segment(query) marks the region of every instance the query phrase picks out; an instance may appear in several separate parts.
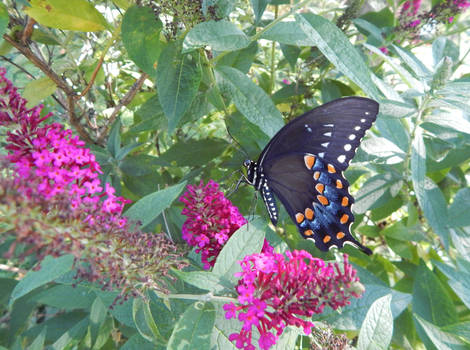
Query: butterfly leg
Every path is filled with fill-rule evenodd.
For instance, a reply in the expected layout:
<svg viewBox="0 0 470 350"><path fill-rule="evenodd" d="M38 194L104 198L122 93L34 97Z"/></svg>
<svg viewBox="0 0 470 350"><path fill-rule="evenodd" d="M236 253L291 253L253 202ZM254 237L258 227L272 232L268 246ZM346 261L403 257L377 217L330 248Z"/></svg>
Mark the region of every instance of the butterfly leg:
<svg viewBox="0 0 470 350"><path fill-rule="evenodd" d="M229 189L228 194L225 196L228 197L230 196L237 191L241 183L248 183L246 177L240 169L241 175L241 176L237 182L237 183L233 189Z"/></svg>

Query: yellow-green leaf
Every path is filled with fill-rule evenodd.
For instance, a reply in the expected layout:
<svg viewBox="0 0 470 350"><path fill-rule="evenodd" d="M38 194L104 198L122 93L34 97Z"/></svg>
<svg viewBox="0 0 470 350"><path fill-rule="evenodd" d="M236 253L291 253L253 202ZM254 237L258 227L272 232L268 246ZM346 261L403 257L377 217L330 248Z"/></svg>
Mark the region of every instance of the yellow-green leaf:
<svg viewBox="0 0 470 350"><path fill-rule="evenodd" d="M38 104L41 101L54 93L57 87L53 81L47 77L45 77L32 81L26 85L25 90L24 88L23 96L28 102L26 106L29 108L31 108Z"/></svg>
<svg viewBox="0 0 470 350"><path fill-rule="evenodd" d="M25 9L25 12L39 23L44 26L66 30L72 30L85 32L100 31L105 29L107 23L101 13L97 11L91 3L85 0L31 0L31 7Z"/></svg>

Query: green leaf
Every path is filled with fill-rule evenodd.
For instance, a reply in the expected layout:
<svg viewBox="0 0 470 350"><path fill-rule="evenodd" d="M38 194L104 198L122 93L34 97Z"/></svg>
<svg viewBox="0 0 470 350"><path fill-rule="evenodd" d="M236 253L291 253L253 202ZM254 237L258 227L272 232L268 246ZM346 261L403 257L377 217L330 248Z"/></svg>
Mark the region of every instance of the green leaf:
<svg viewBox="0 0 470 350"><path fill-rule="evenodd" d="M96 297L94 293L88 288L78 285L74 287L70 285L57 285L41 292L34 298L37 303L46 305L61 309L69 310L76 309L85 309L90 307Z"/></svg>
<svg viewBox="0 0 470 350"><path fill-rule="evenodd" d="M387 163L394 164L402 162L406 157L406 153L396 144L392 141L386 138L377 136L372 134L362 142L361 146L361 150L373 156L387 160Z"/></svg>
<svg viewBox="0 0 470 350"><path fill-rule="evenodd" d="M224 66L221 66L216 68L219 75L219 84L222 85L221 91L227 89L233 100L238 110L251 122L261 128L268 136L272 137L284 125L282 116L273 103L269 96L249 78L244 74L236 69Z"/></svg>
<svg viewBox="0 0 470 350"><path fill-rule="evenodd" d="M374 301L371 306L361 327L358 339L357 349L361 350L372 349L388 349L393 333L393 318L390 305L392 298L392 294L388 294Z"/></svg>
<svg viewBox="0 0 470 350"><path fill-rule="evenodd" d="M119 161L121 161L131 152L142 145L144 144L142 143L133 143L129 144L120 149L118 153L116 155L116 159Z"/></svg>
<svg viewBox="0 0 470 350"><path fill-rule="evenodd" d="M365 34L370 34L376 41L378 43L382 43L384 38L383 36L384 34L382 30L378 27L372 23L364 19L358 18L357 18L352 21L359 28L357 29L361 29L367 33Z"/></svg>
<svg viewBox="0 0 470 350"><path fill-rule="evenodd" d="M459 132L470 134L470 121L459 113L452 112L454 113L447 112L443 112L436 114L431 115L425 119L425 123L431 123L445 128L452 129Z"/></svg>
<svg viewBox="0 0 470 350"><path fill-rule="evenodd" d="M386 99L382 99L380 102L380 114L385 117L400 118L408 117L413 114L417 113L417 107L410 104L399 101L392 100Z"/></svg>
<svg viewBox="0 0 470 350"><path fill-rule="evenodd" d="M441 61L443 57L447 56L451 58L453 62L457 62L459 59L459 49L457 45L456 45L450 40L443 36L437 38L433 41L432 46L432 50L433 60L434 66L437 66Z"/></svg>
<svg viewBox="0 0 470 350"><path fill-rule="evenodd" d="M451 229L450 231L453 244L456 248L459 253L465 260L470 262L470 226L465 228L461 228Z"/></svg>
<svg viewBox="0 0 470 350"><path fill-rule="evenodd" d="M151 342L150 342L144 338L139 334L135 334L129 338L123 346L118 349L123 350L155 350L155 344Z"/></svg>
<svg viewBox="0 0 470 350"><path fill-rule="evenodd" d="M410 67L415 76L422 81L426 81L431 77L431 73L423 63L413 54L409 51L395 45L392 45L395 51L402 59L405 64Z"/></svg>
<svg viewBox="0 0 470 350"><path fill-rule="evenodd" d="M95 301L93 303L91 308L89 317L90 321L89 329L89 333L91 340L91 344L94 344L96 342L100 329L104 322L106 318L107 312L107 308L103 303L100 297L96 297Z"/></svg>
<svg viewBox="0 0 470 350"><path fill-rule="evenodd" d="M56 350L62 350L68 348L72 348L80 342L84 336L87 330L89 320L88 316L81 321L77 323L63 334L52 344L51 349Z"/></svg>
<svg viewBox="0 0 470 350"><path fill-rule="evenodd" d="M450 227L459 227L470 226L470 188L461 188L454 197L453 201L448 210L449 219L448 223Z"/></svg>
<svg viewBox="0 0 470 350"><path fill-rule="evenodd" d="M379 118L375 123L375 127L380 131L381 135L392 142L399 147L402 151L407 152L409 147L410 137L408 133L406 128L401 121L397 119L387 118Z"/></svg>
<svg viewBox="0 0 470 350"><path fill-rule="evenodd" d="M426 151L421 128L417 127L412 145L411 162L412 181L416 196L426 218L433 229L439 236L447 250L449 243L449 233L446 227L447 223L447 205L444 197L438 186L430 179L426 175Z"/></svg>
<svg viewBox="0 0 470 350"><path fill-rule="evenodd" d="M44 344L46 336L47 331L47 327L44 327L41 332L35 339L32 344L28 347L28 350L41 350L44 348Z"/></svg>
<svg viewBox="0 0 470 350"><path fill-rule="evenodd" d="M431 89L434 91L440 88L446 84L450 79L453 72L453 62L450 57L444 56L441 60L436 67L431 84Z"/></svg>
<svg viewBox="0 0 470 350"><path fill-rule="evenodd" d="M419 330L423 330L436 349L443 350L463 350L468 349L468 345L466 345L456 337L452 334L446 332L431 322L426 321L425 319L416 314L413 315L415 321L417 324L418 334ZM422 339L425 344L427 349L429 349L431 344L427 344L426 340Z"/></svg>
<svg viewBox="0 0 470 350"><path fill-rule="evenodd" d="M284 57L285 57L291 68L292 69L294 70L296 65L297 60L301 52L300 48L296 46L292 45L281 44L280 46Z"/></svg>
<svg viewBox="0 0 470 350"><path fill-rule="evenodd" d="M242 270L238 262L248 255L260 252L263 245L266 225L265 221L259 218L257 218L238 229L230 238L218 256L213 269L213 273L225 277L232 282L236 282L237 278L233 274Z"/></svg>
<svg viewBox="0 0 470 350"><path fill-rule="evenodd" d="M125 13L122 20L122 41L126 49L131 60L135 62L137 66L151 76L155 75L156 71L155 67L161 51L160 37L160 33L163 27L162 22L155 15L151 8L145 7L132 6Z"/></svg>
<svg viewBox="0 0 470 350"><path fill-rule="evenodd" d="M355 83L372 98L379 99L380 95L371 79L370 72L362 57L357 50L349 41L342 31L331 22L323 17L308 13L295 16L296 20L309 39L313 41L314 43L327 59L332 63L345 75Z"/></svg>
<svg viewBox="0 0 470 350"><path fill-rule="evenodd" d="M168 164L174 161L177 166L201 166L206 164L219 156L227 148L228 144L225 140L216 138L209 138L211 139L182 141L175 144L171 147L157 159L157 162L163 161Z"/></svg>
<svg viewBox="0 0 470 350"><path fill-rule="evenodd" d="M214 273L206 271L195 271L187 272L176 270L172 272L177 275L180 279L200 289L214 292L218 292L233 287L229 284L225 282L226 286L223 285L223 279L218 275Z"/></svg>
<svg viewBox="0 0 470 350"><path fill-rule="evenodd" d="M232 114L225 119L226 124L229 131L233 138L241 144L248 154L252 156L253 158L259 155L261 151L269 141L269 137L256 125L248 121L243 114L237 112Z"/></svg>
<svg viewBox="0 0 470 350"><path fill-rule="evenodd" d="M62 276L72 268L74 260L74 255L64 255L57 258L53 258L50 256L46 256L44 260L40 263L41 269L38 271L29 271L23 279L21 279L12 292L9 302L10 306L19 298L25 295L33 290L46 284Z"/></svg>
<svg viewBox="0 0 470 350"><path fill-rule="evenodd" d="M102 349L108 341L112 336L111 332L113 331L114 327L114 321L111 317L107 317L99 329L99 333L98 334L95 342L93 346L92 350L95 350Z"/></svg>
<svg viewBox="0 0 470 350"><path fill-rule="evenodd" d="M7 10L6 6L2 3L0 3L0 38L2 38L6 31L8 27L9 19L8 11Z"/></svg>
<svg viewBox="0 0 470 350"><path fill-rule="evenodd" d="M466 306L470 309L470 296L468 292L470 289L470 272L458 270L450 266L437 261L432 262L438 267L441 272L445 274L447 278L449 278L448 284Z"/></svg>
<svg viewBox="0 0 470 350"><path fill-rule="evenodd" d="M180 120L188 109L196 95L201 79L201 68L199 62L199 57L197 53L191 54L180 54L180 44L177 42L171 42L163 51L160 56L156 74L156 84L158 92L158 97L163 110L168 119L168 129L170 133L177 127Z"/></svg>
<svg viewBox="0 0 470 350"><path fill-rule="evenodd" d="M454 335L458 336L462 338L468 343L470 343L470 321L463 321L465 322L461 322L454 324L442 327L442 330L453 335Z"/></svg>
<svg viewBox="0 0 470 350"><path fill-rule="evenodd" d="M142 298L135 298L133 302L132 313L134 322L141 336L145 339L151 342L156 343L162 339L161 335L149 307L149 301L147 301Z"/></svg>
<svg viewBox="0 0 470 350"><path fill-rule="evenodd" d="M259 23L264 12L267 6L270 1L268 0L250 0L253 10L253 12L255 16L255 23Z"/></svg>
<svg viewBox="0 0 470 350"><path fill-rule="evenodd" d="M308 37L297 22L289 21L291 22L279 22L264 32L261 37L263 39L275 41L283 44L299 46L315 46L314 42L308 38Z"/></svg>
<svg viewBox="0 0 470 350"><path fill-rule="evenodd" d="M388 192L391 186L396 182L390 173L376 175L368 179L361 187L358 191L355 196L355 202L353 208L354 212L360 214L364 213L371 208L378 207L386 203L383 202L384 194Z"/></svg>
<svg viewBox="0 0 470 350"><path fill-rule="evenodd" d="M136 221L140 221L143 228L158 217L164 209L168 208L171 204L178 196L184 188L187 182L183 182L159 191L157 191L144 197L137 202L124 213L124 215Z"/></svg>
<svg viewBox="0 0 470 350"><path fill-rule="evenodd" d="M31 108L39 104L39 102L53 94L57 88L56 84L50 79L48 77L45 77L32 81L26 85L23 92L23 96L28 102L26 106L29 108Z"/></svg>
<svg viewBox="0 0 470 350"><path fill-rule="evenodd" d="M368 44L364 42L363 46L380 57L391 66L394 71L398 74L405 84L409 87L419 91L423 91L424 87L422 82L416 79L405 69L394 61L390 56L385 54L376 47Z"/></svg>
<svg viewBox="0 0 470 350"><path fill-rule="evenodd" d="M449 325L458 322L457 311L448 292L433 272L430 271L423 262L421 262L416 273L413 288L413 293L412 306L413 312L427 321L439 326Z"/></svg>
<svg viewBox="0 0 470 350"><path fill-rule="evenodd" d="M223 65L233 67L246 74L249 70L255 59L258 52L258 46L257 41L253 42L247 47L241 50L234 51L229 53L225 55L217 61L217 66L221 66ZM222 110L224 108L219 108L218 103L214 105L215 107Z"/></svg>
<svg viewBox="0 0 470 350"><path fill-rule="evenodd" d="M107 142L107 149L111 155L115 158L117 158L117 155L120 150L121 146L121 136L120 132L121 128L121 123L120 118L117 118L112 127L109 134Z"/></svg>
<svg viewBox="0 0 470 350"><path fill-rule="evenodd" d="M168 342L167 349L170 350L176 349L180 350L187 349L209 349L211 342L211 335L215 320L215 309L212 303L208 303L196 302L187 308L187 309L176 324L173 332Z"/></svg>
<svg viewBox="0 0 470 350"><path fill-rule="evenodd" d="M105 29L108 24L102 15L95 8L92 3L85 0L31 0L31 6L25 9L26 13L42 25L63 30L72 30L86 32L100 31Z"/></svg>
<svg viewBox="0 0 470 350"><path fill-rule="evenodd" d="M185 37L183 44L183 53L188 52L201 47L209 46L216 51L231 51L243 49L248 46L250 42L247 36L240 30L236 24L225 20L213 21L202 22L193 27Z"/></svg>

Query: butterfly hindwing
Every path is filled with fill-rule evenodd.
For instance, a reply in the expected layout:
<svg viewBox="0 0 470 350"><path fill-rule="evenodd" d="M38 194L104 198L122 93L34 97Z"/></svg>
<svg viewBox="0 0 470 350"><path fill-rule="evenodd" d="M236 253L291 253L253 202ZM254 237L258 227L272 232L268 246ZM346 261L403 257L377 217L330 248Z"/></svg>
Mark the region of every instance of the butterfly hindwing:
<svg viewBox="0 0 470 350"><path fill-rule="evenodd" d="M349 183L343 176L341 172L336 171L334 166L311 154L291 153L279 158L265 172L268 181L269 187L283 203L291 218L296 224L303 237L314 240L317 247L324 251L333 246L342 248L345 243L349 243L367 252L369 250L363 246L351 235L350 226L354 220L354 216L351 211L351 205L354 200L348 191Z"/></svg>
<svg viewBox="0 0 470 350"><path fill-rule="evenodd" d="M265 199L267 192L272 198L272 192L278 197L297 226L303 237L313 239L320 250L327 250L333 246L342 247L346 243L351 243L368 254L372 252L354 238L350 231L350 225L355 220L350 208L354 200L348 190L349 185L342 172L348 167L350 161L354 156L361 139L375 120L378 112L378 105L374 100L358 97L350 97L333 101L316 108L295 119L283 127L271 140L261 154L256 164L257 177L264 179L263 187L259 188ZM277 221L277 208L265 200L272 221L275 225ZM272 218L275 209L276 219Z"/></svg>

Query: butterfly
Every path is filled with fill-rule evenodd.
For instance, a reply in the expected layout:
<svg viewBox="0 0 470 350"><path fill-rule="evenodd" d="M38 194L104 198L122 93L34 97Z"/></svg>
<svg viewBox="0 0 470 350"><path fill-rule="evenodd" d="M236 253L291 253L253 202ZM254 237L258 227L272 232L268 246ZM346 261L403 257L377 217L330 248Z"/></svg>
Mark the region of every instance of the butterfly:
<svg viewBox="0 0 470 350"><path fill-rule="evenodd" d="M342 248L345 243L351 244L368 255L373 254L371 250L363 245L352 236L350 227L355 218L350 208L354 201L348 190L349 184L343 175L355 153L365 132L371 127L377 116L379 107L378 103L371 99L360 97L346 97L329 102L313 109L291 121L279 130L262 151L257 161L245 160L243 164L247 172L243 181L255 187L261 195L273 224L277 224L279 214L275 197L281 201L302 236L307 239L312 239L320 250L326 251L333 247Z"/></svg>

